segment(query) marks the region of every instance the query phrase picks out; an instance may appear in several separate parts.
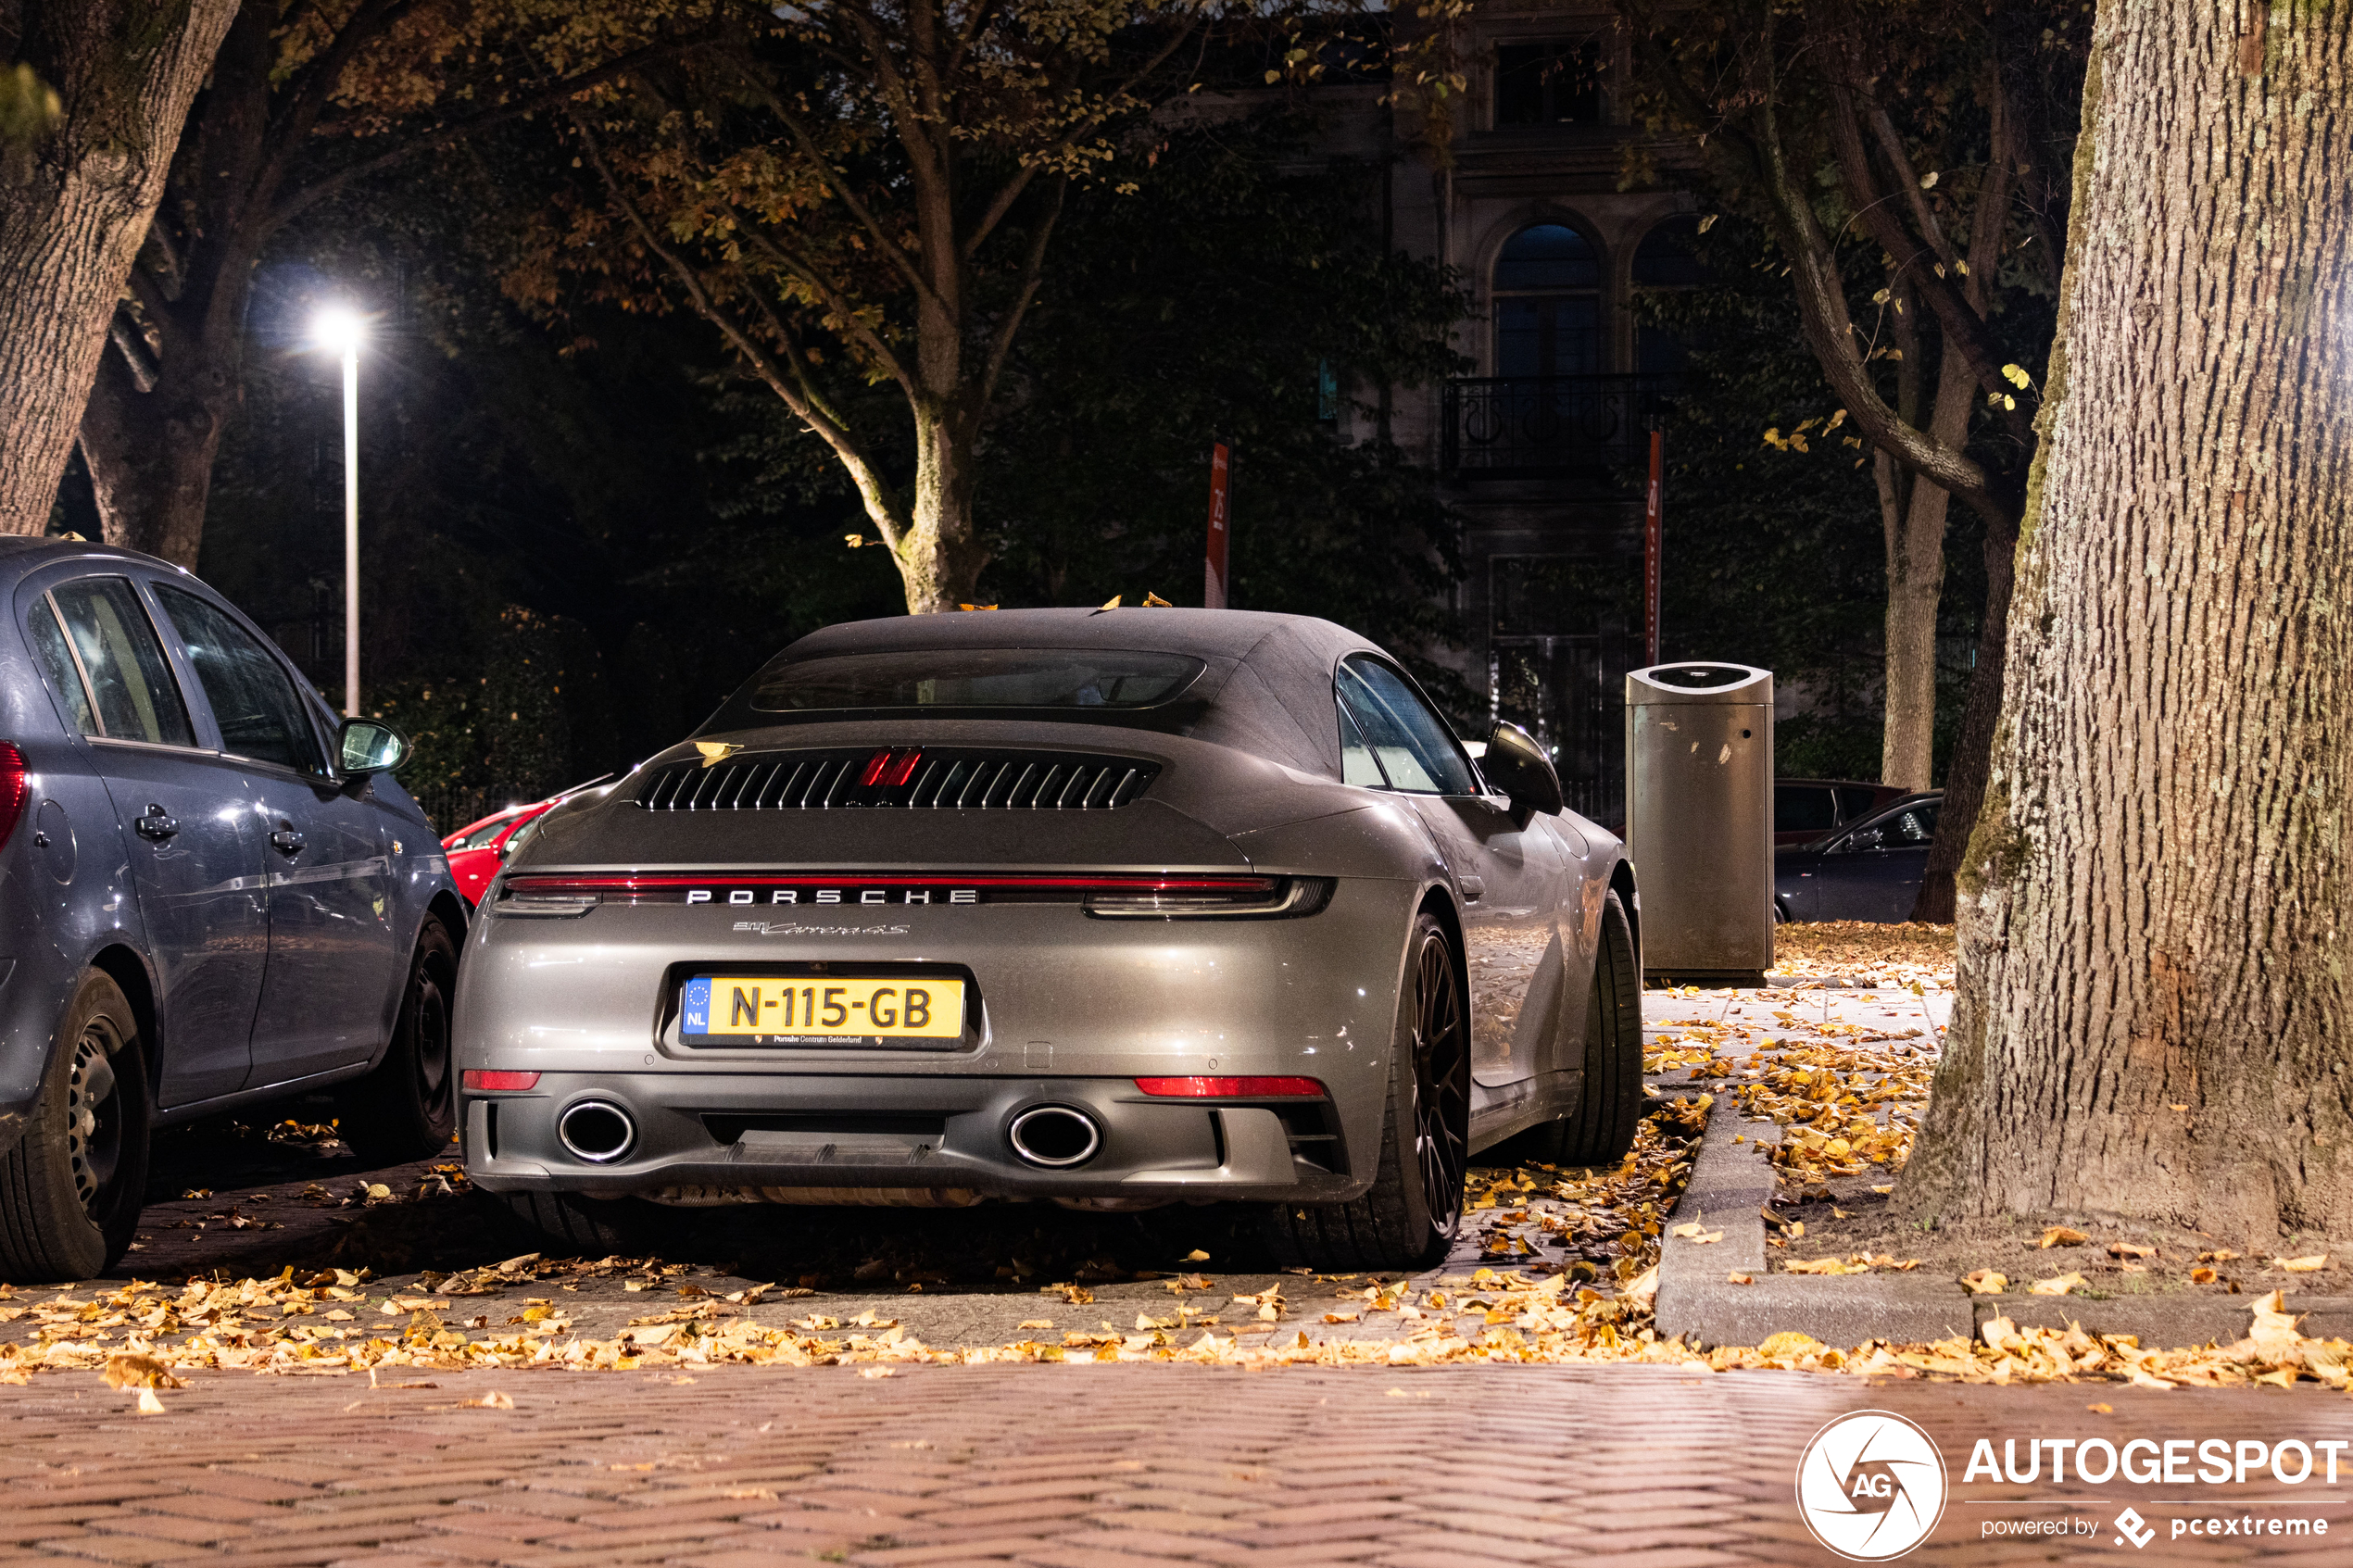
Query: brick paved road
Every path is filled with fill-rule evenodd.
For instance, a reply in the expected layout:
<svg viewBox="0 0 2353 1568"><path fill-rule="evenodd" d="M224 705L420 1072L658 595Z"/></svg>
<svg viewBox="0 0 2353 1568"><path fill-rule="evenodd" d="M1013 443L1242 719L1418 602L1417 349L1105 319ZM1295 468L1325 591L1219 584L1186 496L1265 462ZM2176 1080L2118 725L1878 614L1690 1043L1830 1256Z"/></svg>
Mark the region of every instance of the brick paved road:
<svg viewBox="0 0 2353 1568"><path fill-rule="evenodd" d="M847 1369L712 1371L687 1378L549 1373L443 1375L434 1387L370 1389L362 1381L212 1375L166 1396L168 1413L142 1418L95 1377L50 1377L0 1393L0 1561L459 1566L646 1562L733 1568L822 1560L872 1566L984 1562L1049 1568L1362 1563L1407 1568L1599 1562L1644 1568L1834 1562L1805 1531L1791 1502L1795 1455L1821 1423L1856 1408L1889 1408L1919 1421L1939 1441L1957 1485L1942 1525L1911 1562L2015 1562L2067 1560L2345 1563L2353 1549L2313 1537L2171 1540L2168 1520L2187 1512L2327 1518L2334 1537L2353 1531L2347 1485L2084 1488L1959 1484L1960 1468L1978 1436L2353 1437L2353 1404L2325 1392L1959 1387L1775 1373L1705 1376L1649 1368L1506 1368L1251 1374L1188 1367L1087 1364L1027 1369L915 1367L880 1380ZM1981 1540L1985 1524L2073 1513L2097 1528L2065 1544ZM2118 1546L2108 1523L2129 1501L2159 1529L2145 1551ZM2292 1496L2300 1506L2246 1509L2240 1501ZM512 1410L465 1406L496 1389Z"/></svg>
<svg viewBox="0 0 2353 1568"><path fill-rule="evenodd" d="M2353 1454L2337 1484L2152 1486L1962 1483L1976 1438L2093 1437L2353 1439L2353 1401L2315 1389L2172 1393L2100 1386L2002 1388L1629 1367L1467 1367L1252 1374L1185 1366L1076 1363L1026 1368L910 1366L879 1379L844 1368L585 1375L551 1372L433 1374L434 1386L370 1388L363 1379L203 1374L146 1418L94 1374L50 1374L0 1392L0 1562L457 1565L641 1562L725 1568L818 1560L866 1564L987 1562L1043 1568L1353 1563L1396 1568L1601 1562L1662 1568L1835 1561L1805 1531L1792 1499L1796 1454L1824 1421L1860 1408L1894 1409L1921 1423L1941 1443L1955 1486L1940 1529L1908 1562L2150 1561L2352 1562ZM1166 1302L1160 1285L1103 1286L1098 1306L1070 1311L988 1272L1035 1248L1046 1272L1105 1248L1162 1268L1194 1240L1090 1216L1012 1210L979 1217L875 1212L775 1216L776 1259L686 1250L704 1286L819 1269L821 1292L792 1311L885 1308L936 1342L1001 1340L1013 1319L1042 1311L1079 1327ZM324 1255L396 1278L495 1260L515 1243L458 1200L388 1210L321 1207L299 1190L315 1179L344 1194L364 1179L411 1186L423 1170L367 1173L349 1159L194 1134L170 1153L134 1265L146 1277L264 1272ZM2223 1506L2248 1516L2329 1520L2333 1537L2171 1537L2171 1526ZM1820 997L1824 1011L1941 1022L1943 999L1889 994ZM648 1308L618 1281L586 1282L566 1303L594 1333ZM1701 998L1645 997L1653 1022L1789 1007L1716 992ZM2094 1527L2060 1541L1985 1537L1986 1526L2066 1517ZM1203 1230L1225 1289L1258 1288L1242 1249ZM2129 1503L2158 1528L2145 1550L2121 1546L2109 1524ZM1215 1211L1182 1210L1178 1222L1207 1227ZM234 1229L237 1212L285 1227ZM512 1410L464 1404L497 1391Z"/></svg>

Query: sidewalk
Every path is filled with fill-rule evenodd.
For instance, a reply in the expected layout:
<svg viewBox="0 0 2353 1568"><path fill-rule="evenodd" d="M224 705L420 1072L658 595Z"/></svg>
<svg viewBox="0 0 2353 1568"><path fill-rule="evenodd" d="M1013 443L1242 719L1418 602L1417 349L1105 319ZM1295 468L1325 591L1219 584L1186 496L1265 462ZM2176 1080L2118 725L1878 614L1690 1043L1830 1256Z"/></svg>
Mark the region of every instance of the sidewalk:
<svg viewBox="0 0 2353 1568"><path fill-rule="evenodd" d="M1796 1456L1824 1421L1860 1408L1890 1409L1919 1422L1940 1444L1954 1489L1941 1526L1910 1562L2002 1563L2082 1559L2331 1564L2347 1560L2343 1542L2265 1537L2221 1546L2157 1537L2145 1551L2119 1551L2106 1524L2129 1502L2161 1524L2148 1487L1962 1484L1962 1466L1977 1437L2053 1433L2189 1437L2353 1437L2353 1406L2319 1390L2197 1393L2061 1386L1998 1389L1756 1373L1708 1376L1649 1368L1519 1368L1254 1374L1189 1368L1085 1365L1030 1369L915 1367L878 1379L847 1369L708 1372L695 1377L512 1373L441 1375L423 1387L370 1389L363 1381L206 1374L145 1418L92 1375L0 1390L0 1471L13 1506L0 1528L1 1562L367 1564L368 1568L635 1562L738 1568L824 1560L868 1566L984 1562L1055 1568L1358 1563L1409 1568L1598 1562L1643 1568L1829 1562L1792 1504ZM2322 1486L2197 1487L2221 1510L2293 1491L2300 1513L2353 1531L2347 1486ZM1980 1540L1987 1523L2080 1513L2099 1532L2061 1542ZM497 1392L513 1409L466 1405Z"/></svg>

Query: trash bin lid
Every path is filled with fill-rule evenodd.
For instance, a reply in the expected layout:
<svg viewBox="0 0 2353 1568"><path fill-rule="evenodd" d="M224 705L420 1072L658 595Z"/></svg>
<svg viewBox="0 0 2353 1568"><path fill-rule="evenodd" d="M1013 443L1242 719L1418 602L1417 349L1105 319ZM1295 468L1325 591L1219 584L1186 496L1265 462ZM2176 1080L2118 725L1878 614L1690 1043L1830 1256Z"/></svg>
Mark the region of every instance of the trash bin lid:
<svg viewBox="0 0 2353 1568"><path fill-rule="evenodd" d="M1673 704L1736 705L1772 704L1772 672L1763 669L1717 661L1691 660L1654 666L1628 672L1625 698L1630 707Z"/></svg>

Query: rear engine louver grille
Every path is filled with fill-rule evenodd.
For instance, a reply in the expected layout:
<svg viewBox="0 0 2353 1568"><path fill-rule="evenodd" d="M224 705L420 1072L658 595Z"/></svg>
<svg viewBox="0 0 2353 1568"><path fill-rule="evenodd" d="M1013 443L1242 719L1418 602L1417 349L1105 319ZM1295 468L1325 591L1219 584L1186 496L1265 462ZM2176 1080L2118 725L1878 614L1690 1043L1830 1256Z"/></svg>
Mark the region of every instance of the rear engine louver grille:
<svg viewBox="0 0 2353 1568"><path fill-rule="evenodd" d="M1147 789L1159 769L1154 763L1101 756L923 748L793 752L736 758L711 767L689 761L652 769L635 797L641 808L661 811L800 809L840 808L1107 809L1127 804Z"/></svg>

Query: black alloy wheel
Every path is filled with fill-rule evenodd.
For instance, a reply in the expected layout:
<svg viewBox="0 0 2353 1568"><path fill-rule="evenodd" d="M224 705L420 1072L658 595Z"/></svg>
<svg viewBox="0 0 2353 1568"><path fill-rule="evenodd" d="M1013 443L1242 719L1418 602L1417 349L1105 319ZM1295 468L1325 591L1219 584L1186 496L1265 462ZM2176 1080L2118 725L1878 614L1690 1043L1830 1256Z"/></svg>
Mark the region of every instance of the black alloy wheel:
<svg viewBox="0 0 2353 1568"><path fill-rule="evenodd" d="M1417 956L1413 1040L1414 1139L1424 1202L1434 1227L1451 1235L1461 1220L1466 1174L1469 1072L1467 1036L1451 946L1443 933L1434 928L1424 933Z"/></svg>
<svg viewBox="0 0 2353 1568"><path fill-rule="evenodd" d="M1368 1148L1350 1148L1349 1158L1375 1166L1370 1184L1359 1198L1340 1202L1279 1203L1267 1210L1266 1237L1281 1264L1328 1273L1423 1269L1442 1262L1462 1227L1468 1146L1469 1046L1466 1000L1453 940L1430 909L1416 912L1403 948L1379 1140Z"/></svg>

